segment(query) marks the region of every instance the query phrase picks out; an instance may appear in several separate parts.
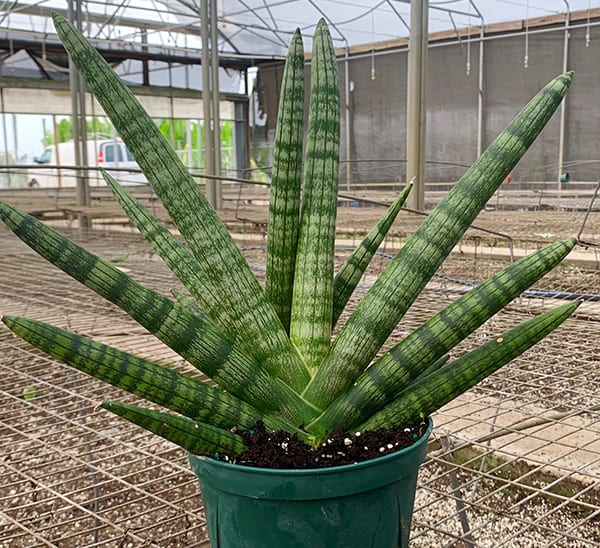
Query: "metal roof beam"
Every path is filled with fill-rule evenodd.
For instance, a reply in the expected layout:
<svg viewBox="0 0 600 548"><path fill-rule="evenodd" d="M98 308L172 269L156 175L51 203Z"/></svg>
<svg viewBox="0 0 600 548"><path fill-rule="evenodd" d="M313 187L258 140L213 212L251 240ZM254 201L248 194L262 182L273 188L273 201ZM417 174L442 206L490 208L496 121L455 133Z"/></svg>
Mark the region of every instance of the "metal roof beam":
<svg viewBox="0 0 600 548"><path fill-rule="evenodd" d="M172 25L162 22L149 19L141 19L123 16L120 16L117 21L112 23L112 25L138 28L142 28L159 31L177 30L183 34L189 34L199 36L200 31L199 26L189 25ZM67 13L67 8L49 7L38 4L25 4L16 2L13 6L9 13L17 13L25 15L36 16L51 18L52 13L56 12L66 17ZM104 25L112 20L112 17L87 11L86 16L86 22L92 22L100 25Z"/></svg>

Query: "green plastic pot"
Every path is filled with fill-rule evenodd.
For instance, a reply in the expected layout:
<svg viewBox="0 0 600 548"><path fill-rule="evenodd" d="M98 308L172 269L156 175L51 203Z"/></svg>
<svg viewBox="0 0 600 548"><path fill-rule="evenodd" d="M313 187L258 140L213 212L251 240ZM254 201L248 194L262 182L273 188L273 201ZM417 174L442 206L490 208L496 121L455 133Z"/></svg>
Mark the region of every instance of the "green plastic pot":
<svg viewBox="0 0 600 548"><path fill-rule="evenodd" d="M284 470L250 467L231 464L204 457L189 456L191 466L199 480L212 548L395 548L408 546L418 469L426 457L427 443L433 425L429 418L427 433L413 445L403 450L361 463L313 470Z"/></svg>

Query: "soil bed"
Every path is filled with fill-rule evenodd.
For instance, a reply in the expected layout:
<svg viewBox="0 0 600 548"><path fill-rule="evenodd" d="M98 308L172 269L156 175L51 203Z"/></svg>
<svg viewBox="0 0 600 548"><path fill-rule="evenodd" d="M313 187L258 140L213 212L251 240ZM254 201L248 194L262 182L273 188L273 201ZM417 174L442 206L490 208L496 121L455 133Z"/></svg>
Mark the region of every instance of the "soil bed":
<svg viewBox="0 0 600 548"><path fill-rule="evenodd" d="M230 455L216 452L211 456L219 460L235 464L256 467L278 469L306 469L325 468L357 463L386 455L408 447L418 441L427 431L427 421L421 421L400 430L390 430L380 429L373 431L346 433L340 430L334 431L322 445L313 448L299 439L296 434L292 435L285 431L268 431L262 423L258 423L248 430L239 432L243 439L246 449L238 455Z"/></svg>

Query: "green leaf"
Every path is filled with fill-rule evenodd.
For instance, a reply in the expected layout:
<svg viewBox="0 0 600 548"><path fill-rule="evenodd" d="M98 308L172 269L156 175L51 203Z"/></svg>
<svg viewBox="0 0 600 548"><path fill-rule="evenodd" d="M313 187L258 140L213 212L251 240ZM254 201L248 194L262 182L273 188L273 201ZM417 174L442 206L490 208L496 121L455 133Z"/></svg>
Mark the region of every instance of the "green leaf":
<svg viewBox="0 0 600 548"><path fill-rule="evenodd" d="M304 53L301 34L297 29L290 42L283 78L275 138L274 157L270 190L265 293L278 314L285 329L289 333L294 273L300 221L300 207L302 180L303 128L304 118Z"/></svg>
<svg viewBox="0 0 600 548"><path fill-rule="evenodd" d="M339 160L339 81L334 46L325 21L321 20L317 27L313 41L313 53L311 69L311 91L307 135L306 155L303 179L303 200L293 293L290 336L312 374L316 371L329 349L331 342L335 231Z"/></svg>
<svg viewBox="0 0 600 548"><path fill-rule="evenodd" d="M121 206L146 239L198 302L204 311L222 327L227 334L242 351L260 363L261 367L274 376L289 380L288 375L293 374L293 369L286 367L284 372L280 368L286 364L295 364L305 372L297 353L286 339L282 347L268 332L248 336L247 318L239 315L238 308L226 307L220 299L221 294L213 291L213 287L206 283L206 277L201 275L202 265L175 237L168 229L145 208L123 187L107 173L103 172L104 177ZM298 379L298 387L303 386L304 382ZM270 352L274 348L279 348L280 352ZM257 326L252 326L251 331L255 330Z"/></svg>
<svg viewBox="0 0 600 548"><path fill-rule="evenodd" d="M551 244L513 263L453 302L393 347L361 375L350 389L339 397L308 429L312 432L323 432L336 427L345 428L350 424L360 422L394 398L412 379L422 374L425 368L447 352L553 268L573 249L576 241L572 239Z"/></svg>
<svg viewBox="0 0 600 548"><path fill-rule="evenodd" d="M277 315L227 230L200 190L198 185L133 94L100 55L64 17L55 13L53 17L56 30L72 60L129 148L194 255L202 267L195 275L201 279L201 286L209 288L204 297L218 303L223 315L219 318L228 325L228 331L236 333L236 340L244 340L244 348L250 348L255 343L252 357L260 363L266 363L269 370L298 391L308 383L309 375L300 357L292 346Z"/></svg>
<svg viewBox="0 0 600 548"><path fill-rule="evenodd" d="M24 400L29 403L33 402L36 398L37 397L37 393L35 387L31 386L27 386L23 388L22 393Z"/></svg>
<svg viewBox="0 0 600 548"><path fill-rule="evenodd" d="M114 264L116 264L124 262L127 260L130 254L131 253L125 253L110 259L110 261Z"/></svg>
<svg viewBox="0 0 600 548"><path fill-rule="evenodd" d="M507 363L524 352L542 339L556 328L574 312L580 303L576 302L564 305L548 311L524 323L465 355L411 386L396 399L356 428L360 430L374 430L378 428L395 428L415 421L422 417L429 415L482 380Z"/></svg>
<svg viewBox="0 0 600 548"><path fill-rule="evenodd" d="M48 324L22 317L4 316L1 321L12 331L21 338L55 358L89 375L192 419L208 422L212 425L228 429L236 426L249 427L262 418L259 412L230 394L214 388L205 383L181 374L175 370Z"/></svg>
<svg viewBox="0 0 600 548"><path fill-rule="evenodd" d="M263 370L259 365L234 346L233 342L209 316L191 313L188 309L141 285L111 264L70 241L59 233L31 216L5 203L0 202L0 217L11 230L31 248L53 264L100 295L121 308L154 335L225 389L251 405L264 414L277 411L294 425L300 425L316 412L289 387Z"/></svg>
<svg viewBox="0 0 600 548"><path fill-rule="evenodd" d="M567 90L572 78L572 73L566 73L554 79L534 97L461 178L421 225L384 271L351 316L338 336L329 354L303 394L318 407L325 408L352 385L358 376L367 366L429 280L507 175L513 168L552 116Z"/></svg>
<svg viewBox="0 0 600 548"><path fill-rule="evenodd" d="M129 404L110 401L105 401L100 405L105 409L122 417L174 443L195 454L202 455L212 455L216 452L224 452L230 454L240 454L245 448L241 436L225 430L197 421Z"/></svg>
<svg viewBox="0 0 600 548"><path fill-rule="evenodd" d="M377 250L393 224L405 201L412 187L411 183L403 189L378 222L362 241L336 275L334 281L333 315L332 324L335 326L349 299Z"/></svg>
<svg viewBox="0 0 600 548"><path fill-rule="evenodd" d="M431 363L430 365L425 367L415 378L410 381L406 388L407 388L418 382L422 380L431 374L443 368L450 359L450 354L445 354Z"/></svg>
<svg viewBox="0 0 600 548"><path fill-rule="evenodd" d="M185 295L179 291L172 288L170 292L179 304L187 308L191 313L196 314L202 316L205 312L195 300Z"/></svg>

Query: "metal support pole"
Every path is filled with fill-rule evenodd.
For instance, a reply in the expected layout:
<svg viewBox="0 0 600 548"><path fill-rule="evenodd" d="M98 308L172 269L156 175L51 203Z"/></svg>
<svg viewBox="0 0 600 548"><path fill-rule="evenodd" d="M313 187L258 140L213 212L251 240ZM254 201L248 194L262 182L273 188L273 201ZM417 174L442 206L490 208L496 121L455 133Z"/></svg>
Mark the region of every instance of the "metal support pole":
<svg viewBox="0 0 600 548"><path fill-rule="evenodd" d="M413 209L424 210L425 200L425 149L426 127L426 97L428 54L428 0L411 0L411 22L408 58L407 120L407 167L406 180L410 182L414 177L415 185L409 197L409 204Z"/></svg>
<svg viewBox="0 0 600 548"><path fill-rule="evenodd" d="M9 164L9 148L7 132L6 119L7 115L4 103L4 97L3 88L0 88L0 99L1 105L2 125L3 134L4 150L4 157L0 159L4 163ZM11 172L12 171L8 170L7 175L7 182L8 188L11 188L12 184L11 176Z"/></svg>
<svg viewBox="0 0 600 548"><path fill-rule="evenodd" d="M220 102L219 69L218 39L217 30L218 25L217 14L217 0L210 0L210 37L211 87L212 109L213 139L213 151L214 159L213 161L214 175L218 177L221 175L221 144L220 121ZM219 179L214 179L214 201L210 203L217 209L222 209L222 185Z"/></svg>
<svg viewBox="0 0 600 548"><path fill-rule="evenodd" d="M345 127L346 169L346 191L350 192L351 176L351 129L350 125L351 121L350 92L349 61L349 46L347 45L345 49L344 66L344 92L345 104Z"/></svg>
<svg viewBox="0 0 600 548"><path fill-rule="evenodd" d="M53 144L55 148L56 154L56 162L60 167L61 161L60 154L59 139L59 135L58 126L55 113L52 115L53 131ZM57 170L58 176L58 187L62 189L62 174L60 169Z"/></svg>
<svg viewBox="0 0 600 548"><path fill-rule="evenodd" d="M220 176L221 166L219 100L219 66L217 32L217 11L216 0L201 0L201 7L202 69L203 80L202 87L204 122L205 161L205 171L206 175ZM216 209L222 207L222 194L220 181L214 178L206 179L206 193L209 203Z"/></svg>
<svg viewBox="0 0 600 548"><path fill-rule="evenodd" d="M247 113L248 107L248 103L243 103L237 100L234 104L234 145L236 176L239 178L246 178L246 169L249 165L248 158L248 141L247 137L248 127L248 117Z"/></svg>
<svg viewBox="0 0 600 548"><path fill-rule="evenodd" d="M72 120L75 161L77 166L88 166L86 139L85 100L85 95L83 79L69 57L69 80L72 110ZM87 172L79 169L76 171L77 189L77 205L86 207L91 204ZM75 2L75 10L73 0L68 0L68 18L75 27L80 31L82 30L82 15L80 2ZM88 216L81 214L78 219L80 228L90 228L91 224Z"/></svg>
<svg viewBox="0 0 600 548"><path fill-rule="evenodd" d="M457 512L463 532L462 539L466 548L475 548L475 543L472 535L467 513L467 506L465 503L465 499L461 490L452 448L448 436L442 436L441 441L445 454L444 458L449 464L450 469L449 474L453 497L455 501Z"/></svg>
<svg viewBox="0 0 600 548"><path fill-rule="evenodd" d="M193 161L193 150L192 133L191 120L187 119L186 122L186 137L187 159L187 165L188 169L193 169L194 166Z"/></svg>
<svg viewBox="0 0 600 548"><path fill-rule="evenodd" d="M480 29L479 54L478 93L478 119L477 152L477 159L483 154L484 131L484 53L484 26L482 21Z"/></svg>
<svg viewBox="0 0 600 548"><path fill-rule="evenodd" d="M566 99L563 98L561 103L560 118L559 140L558 163L558 173L559 207L560 209L562 198L562 176L564 169L564 152L565 144L566 122ZM567 12L565 16L565 25L563 47L563 73L568 70L569 37L570 13L570 7L567 0L563 0L567 8Z"/></svg>
<svg viewBox="0 0 600 548"><path fill-rule="evenodd" d="M142 62L142 83L145 87L150 85L149 68L149 63L147 59L143 59ZM148 48L148 33L147 28L140 28L141 38L141 47L142 51L147 52Z"/></svg>
<svg viewBox="0 0 600 548"><path fill-rule="evenodd" d="M12 116L13 136L14 155L15 163L20 164L19 151L18 135L17 126L17 121L16 116L13 112Z"/></svg>
<svg viewBox="0 0 600 548"><path fill-rule="evenodd" d="M201 0L200 4L201 8L201 30L202 52L201 58L202 68L202 88L204 139L204 172L208 175L213 175L214 171L213 162L214 158L213 151L214 141L212 129L210 77L211 78L209 45L210 41L209 20L209 8L208 4L209 0ZM213 179L206 179L206 195L209 202L214 207L216 201L215 196L216 194L215 183Z"/></svg>

